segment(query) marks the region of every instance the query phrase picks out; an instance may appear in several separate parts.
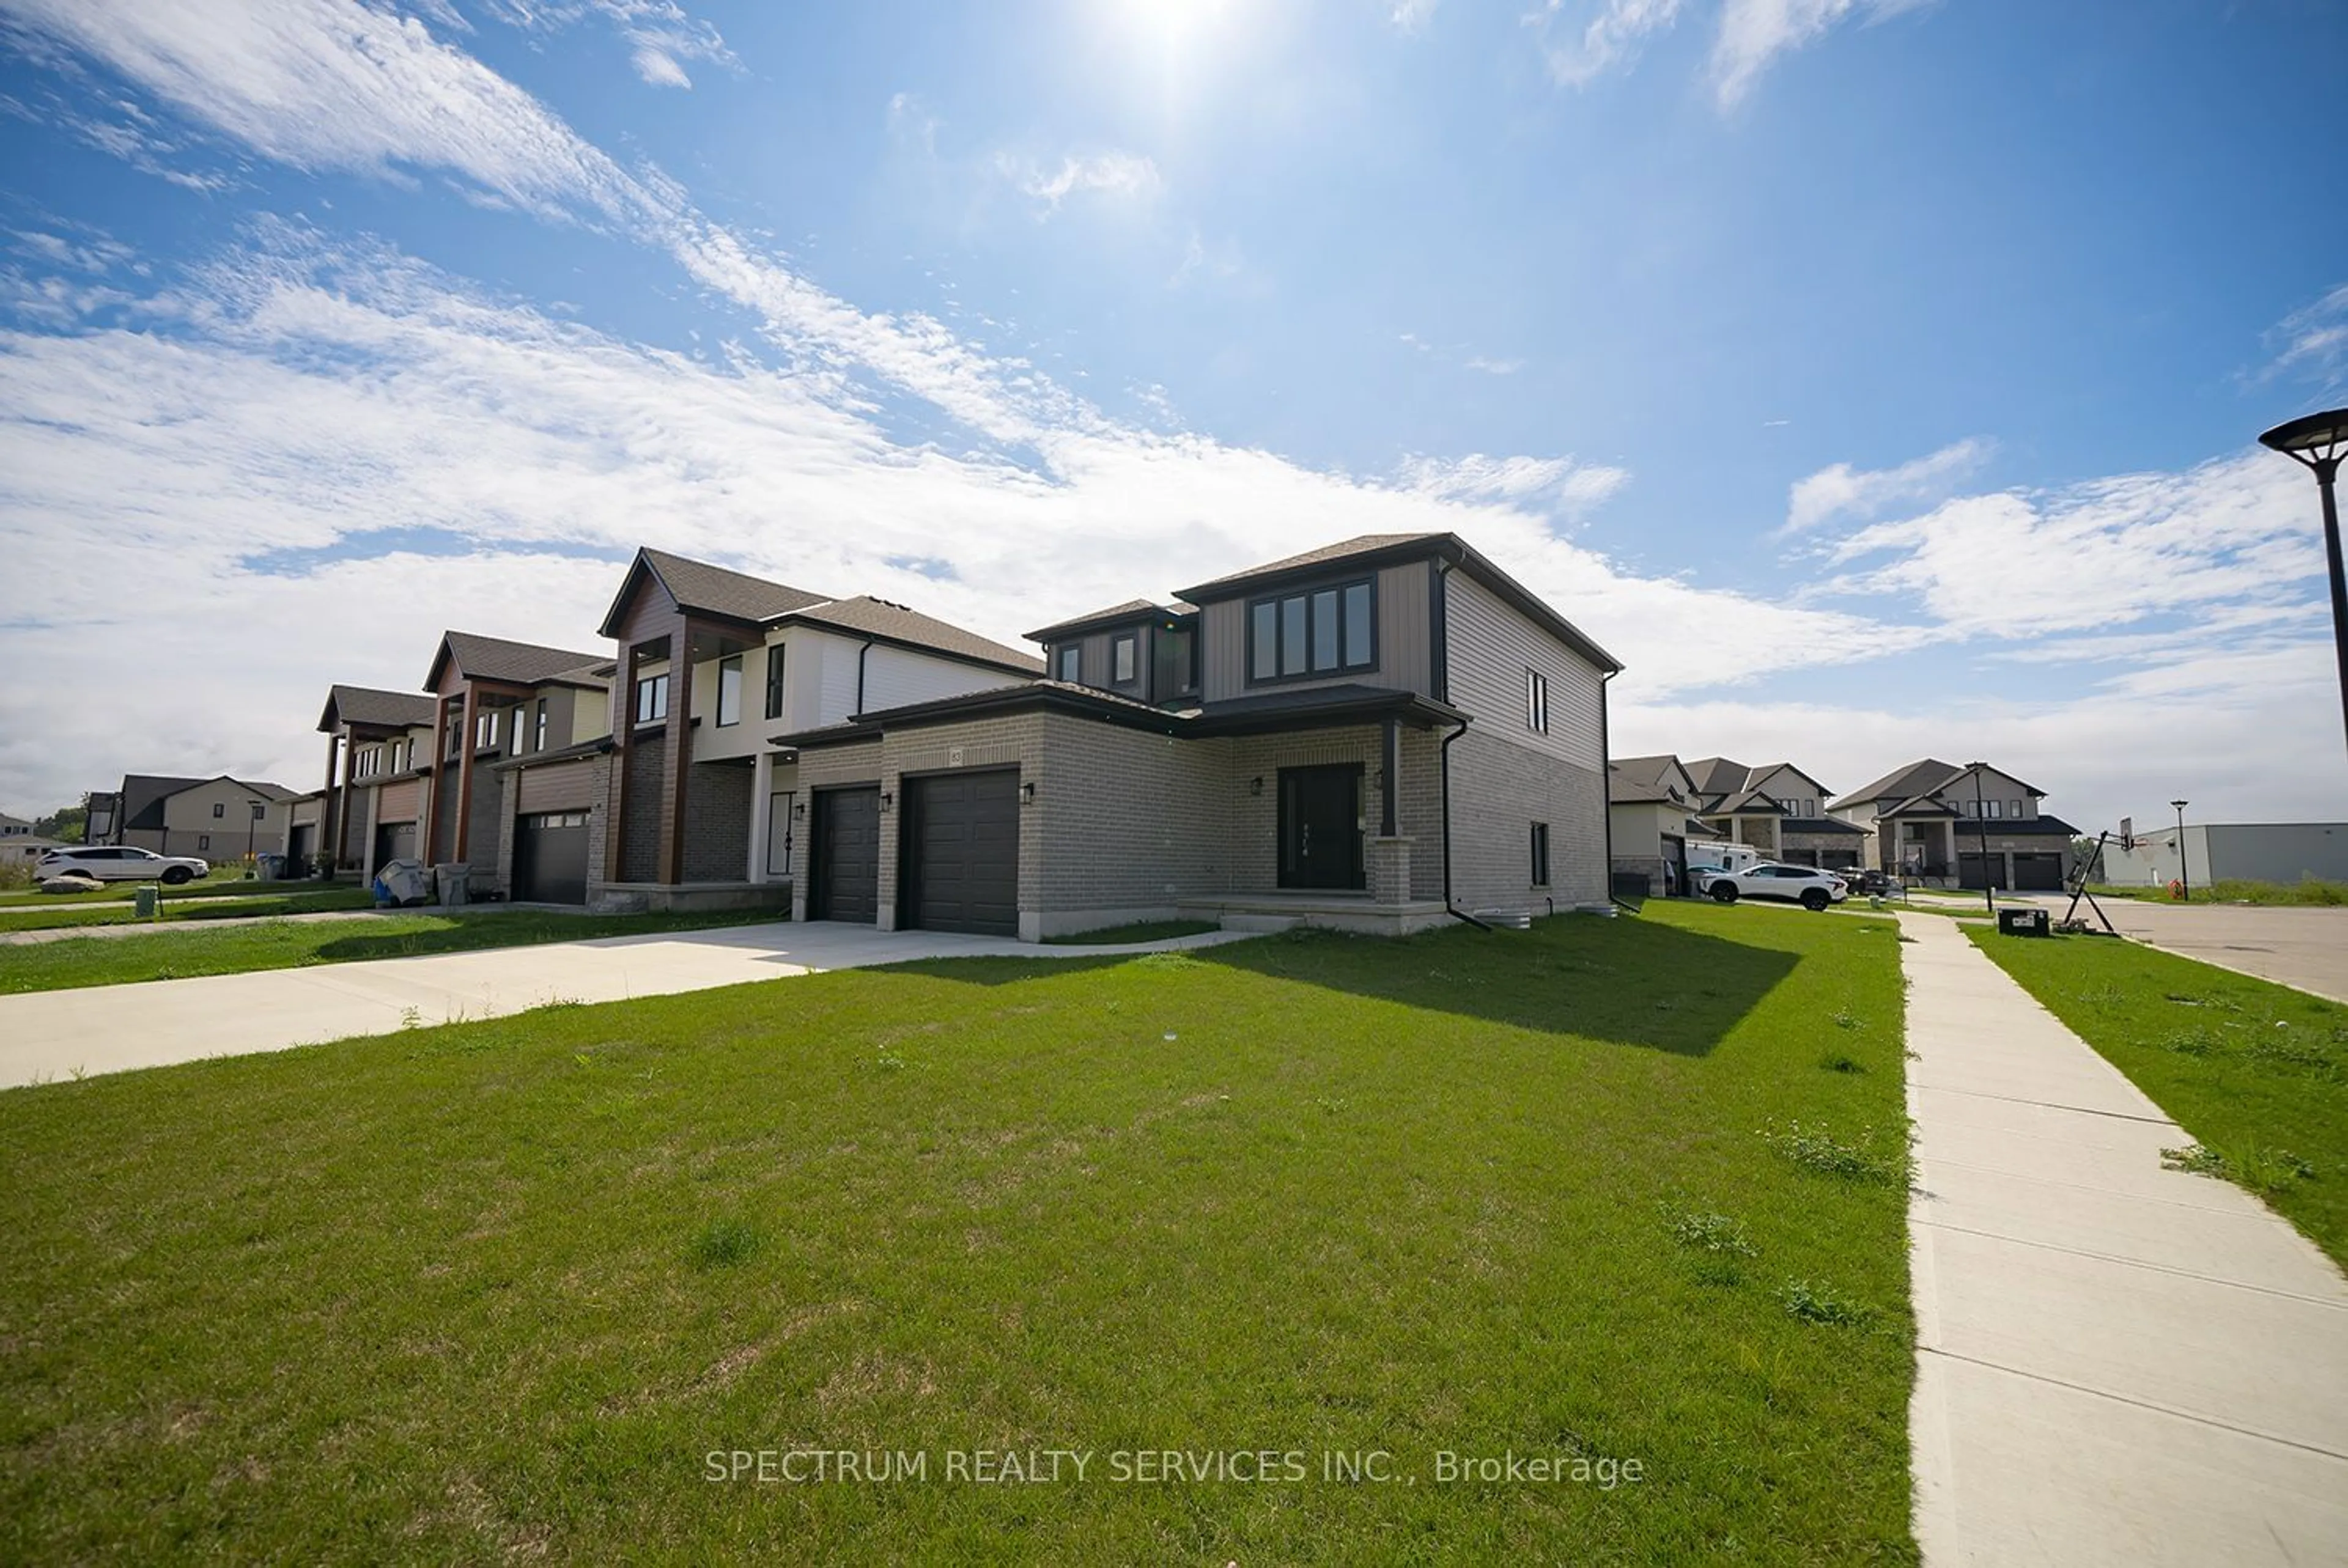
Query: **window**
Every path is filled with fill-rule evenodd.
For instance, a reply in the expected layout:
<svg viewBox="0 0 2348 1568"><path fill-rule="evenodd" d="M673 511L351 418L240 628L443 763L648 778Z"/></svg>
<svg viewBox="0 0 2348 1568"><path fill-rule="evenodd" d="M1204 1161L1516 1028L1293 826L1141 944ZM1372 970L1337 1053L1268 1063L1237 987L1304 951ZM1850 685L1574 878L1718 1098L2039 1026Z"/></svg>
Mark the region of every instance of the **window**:
<svg viewBox="0 0 2348 1568"><path fill-rule="evenodd" d="M1151 700L1161 703L1193 693L1198 690L1194 661L1195 640L1191 630L1159 627L1153 640L1153 669Z"/></svg>
<svg viewBox="0 0 2348 1568"><path fill-rule="evenodd" d="M498 743L499 713L493 710L477 714L475 742L477 749L491 749Z"/></svg>
<svg viewBox="0 0 2348 1568"><path fill-rule="evenodd" d="M785 651L783 645L775 643L767 649L765 717L770 720L781 717L784 688Z"/></svg>
<svg viewBox="0 0 2348 1568"><path fill-rule="evenodd" d="M1372 582L1365 580L1255 601L1248 607L1249 681L1257 683L1365 669L1375 663Z"/></svg>
<svg viewBox="0 0 2348 1568"><path fill-rule="evenodd" d="M1549 725L1547 703L1548 689L1546 678L1540 671L1527 670L1527 716L1529 728L1535 733L1547 733Z"/></svg>
<svg viewBox="0 0 2348 1568"><path fill-rule="evenodd" d="M1537 822L1530 825L1530 880L1534 886L1547 886L1550 882L1550 828L1548 824Z"/></svg>
<svg viewBox="0 0 2348 1568"><path fill-rule="evenodd" d="M2013 800L2007 803L2007 815L2010 819L2021 819L2024 815L2024 803L2020 800Z"/></svg>
<svg viewBox="0 0 2348 1568"><path fill-rule="evenodd" d="M208 851L211 847L211 835L200 835L197 846L200 851Z"/></svg>
<svg viewBox="0 0 2348 1568"><path fill-rule="evenodd" d="M721 659L718 662L716 725L722 727L740 723L743 677L743 659L739 654Z"/></svg>
<svg viewBox="0 0 2348 1568"><path fill-rule="evenodd" d="M211 809L211 814L214 819L222 819L225 815L225 803L214 803Z"/></svg>
<svg viewBox="0 0 2348 1568"><path fill-rule="evenodd" d="M1124 632L1113 637L1111 644L1112 683L1119 685L1133 684L1138 678L1138 633Z"/></svg>
<svg viewBox="0 0 2348 1568"><path fill-rule="evenodd" d="M550 716L549 711L550 705L548 699L541 698L536 702L534 714L532 748L533 752L543 752L547 747Z"/></svg>
<svg viewBox="0 0 2348 1568"><path fill-rule="evenodd" d="M647 725L664 721L667 714L668 676L664 673L638 680L635 697L635 723L640 725Z"/></svg>
<svg viewBox="0 0 2348 1568"><path fill-rule="evenodd" d="M252 819L257 822L264 819L266 806L261 803L254 803L251 808Z"/></svg>
<svg viewBox="0 0 2348 1568"><path fill-rule="evenodd" d="M1985 815L1991 818L1997 818L2001 816L2003 803L1996 800L1988 800L1986 804Z"/></svg>
<svg viewBox="0 0 2348 1568"><path fill-rule="evenodd" d="M1074 684L1081 683L1081 645L1073 643L1063 646L1056 650L1054 660L1054 674L1056 679L1063 682Z"/></svg>

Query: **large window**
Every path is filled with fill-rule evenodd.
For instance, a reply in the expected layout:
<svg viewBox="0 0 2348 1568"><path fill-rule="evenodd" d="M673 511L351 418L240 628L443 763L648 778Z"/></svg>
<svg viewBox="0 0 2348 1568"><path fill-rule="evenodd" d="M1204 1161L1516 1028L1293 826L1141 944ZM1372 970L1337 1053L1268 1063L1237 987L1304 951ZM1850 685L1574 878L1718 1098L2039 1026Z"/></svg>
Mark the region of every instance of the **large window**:
<svg viewBox="0 0 2348 1568"><path fill-rule="evenodd" d="M541 698L536 701L534 714L532 748L533 752L542 752L547 749L549 724L549 699Z"/></svg>
<svg viewBox="0 0 2348 1568"><path fill-rule="evenodd" d="M1117 686L1134 684L1138 680L1138 635L1134 631L1115 634L1111 642L1111 682Z"/></svg>
<svg viewBox="0 0 2348 1568"><path fill-rule="evenodd" d="M1060 647L1055 651L1053 664L1054 678L1063 682L1073 684L1081 684L1081 644L1070 643Z"/></svg>
<svg viewBox="0 0 2348 1568"><path fill-rule="evenodd" d="M475 742L477 750L493 749L498 743L499 723L499 714L496 710L480 712L477 715Z"/></svg>
<svg viewBox="0 0 2348 1568"><path fill-rule="evenodd" d="M724 727L738 723L741 717L743 671L743 656L734 655L720 660L717 670L717 681L716 726Z"/></svg>
<svg viewBox="0 0 2348 1568"><path fill-rule="evenodd" d="M639 725L647 725L664 721L668 708L668 675L663 673L641 679L637 682L635 699L635 723Z"/></svg>
<svg viewBox="0 0 2348 1568"><path fill-rule="evenodd" d="M1529 843L1530 852L1530 881L1535 886L1547 886L1550 882L1550 828L1548 824L1536 822L1530 825Z"/></svg>
<svg viewBox="0 0 2348 1568"><path fill-rule="evenodd" d="M1162 703L1195 693L1197 687L1194 660L1195 639L1189 629L1170 630L1161 627L1153 637L1153 671L1151 700Z"/></svg>
<svg viewBox="0 0 2348 1568"><path fill-rule="evenodd" d="M1251 684L1369 669L1375 663L1372 581L1365 580L1260 600L1249 605L1249 679Z"/></svg>
<svg viewBox="0 0 2348 1568"><path fill-rule="evenodd" d="M1547 734L1549 727L1548 701L1548 683L1545 676L1537 671L1528 670L1526 682L1527 694L1527 717L1529 728L1535 733Z"/></svg>
<svg viewBox="0 0 2348 1568"><path fill-rule="evenodd" d="M765 718L771 720L779 719L782 713L785 668L785 650L782 644L768 645L766 653L766 681Z"/></svg>

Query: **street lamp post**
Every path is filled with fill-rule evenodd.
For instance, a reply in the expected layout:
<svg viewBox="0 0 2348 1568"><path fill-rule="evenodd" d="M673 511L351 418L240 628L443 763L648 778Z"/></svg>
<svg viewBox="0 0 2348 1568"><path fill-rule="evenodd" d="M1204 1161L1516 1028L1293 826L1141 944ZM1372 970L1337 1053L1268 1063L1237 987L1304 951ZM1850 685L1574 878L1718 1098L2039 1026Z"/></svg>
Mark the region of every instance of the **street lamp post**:
<svg viewBox="0 0 2348 1568"><path fill-rule="evenodd" d="M1976 798L1976 815L1977 854L1984 881L1985 906L1992 916L1995 914L1994 896L1986 847L1986 823L1982 795L1982 764L1977 763L1972 765Z"/></svg>
<svg viewBox="0 0 2348 1568"><path fill-rule="evenodd" d="M2260 436L2260 443L2294 459L2314 473L2320 490L2338 667L2342 689L2343 723L2348 725L2348 574L2343 574L2343 553L2334 489L2335 480L2343 456L2348 456L2348 409L2337 409L2304 416L2270 429Z"/></svg>
<svg viewBox="0 0 2348 1568"><path fill-rule="evenodd" d="M2177 799L2170 803L2177 812L2177 844L2179 858L2179 883L2182 900L2189 902L2190 889L2188 863L2184 835L2184 809L2190 803L2184 799Z"/></svg>

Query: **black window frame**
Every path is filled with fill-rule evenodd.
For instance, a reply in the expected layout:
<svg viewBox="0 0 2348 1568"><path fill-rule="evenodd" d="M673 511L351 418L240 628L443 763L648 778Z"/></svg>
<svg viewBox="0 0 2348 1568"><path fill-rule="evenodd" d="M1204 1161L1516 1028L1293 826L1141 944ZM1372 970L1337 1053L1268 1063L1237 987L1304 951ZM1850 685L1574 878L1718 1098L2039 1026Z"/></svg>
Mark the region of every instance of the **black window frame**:
<svg viewBox="0 0 2348 1568"><path fill-rule="evenodd" d="M784 693L785 646L779 642L766 647L766 674L765 719L775 720L781 718Z"/></svg>
<svg viewBox="0 0 2348 1568"><path fill-rule="evenodd" d="M1082 642L1069 642L1054 649L1052 673L1054 679L1066 684L1082 684ZM1066 668L1070 662L1074 663L1074 670Z"/></svg>
<svg viewBox="0 0 2348 1568"><path fill-rule="evenodd" d="M476 713L476 724L472 739L475 752L495 750L499 743L499 720L500 710L494 708L484 708Z"/></svg>
<svg viewBox="0 0 2348 1568"><path fill-rule="evenodd" d="M209 852L211 848L211 835L207 834L200 834L197 846L200 852Z"/></svg>
<svg viewBox="0 0 2348 1568"><path fill-rule="evenodd" d="M1250 687L1273 686L1309 681L1327 681L1379 668L1378 581L1375 574L1313 581L1252 597L1245 601L1244 683ZM1336 624L1334 632L1334 662L1323 667L1316 665L1314 655L1319 643L1318 604L1323 596L1329 596L1335 606ZM1347 600L1356 589L1365 590L1361 628L1366 646L1365 658L1349 661ZM1272 610L1272 673L1259 673L1259 612ZM1301 667L1293 671L1285 668L1292 638L1300 656ZM1291 632L1290 606L1302 606L1302 625Z"/></svg>
<svg viewBox="0 0 2348 1568"><path fill-rule="evenodd" d="M1138 686L1142 678L1142 667L1139 648L1140 636L1138 629L1112 633L1109 641L1107 685L1121 688ZM1121 657L1129 658L1131 673L1121 677L1118 673Z"/></svg>
<svg viewBox="0 0 2348 1568"><path fill-rule="evenodd" d="M216 820L225 820L225 802L215 802L212 805L212 817Z"/></svg>
<svg viewBox="0 0 2348 1568"><path fill-rule="evenodd" d="M633 728L647 728L664 723L668 712L668 673L664 671L656 674L640 676L636 679L633 709Z"/></svg>
<svg viewBox="0 0 2348 1568"><path fill-rule="evenodd" d="M1550 825L1544 822L1531 822L1529 835L1531 885L1537 886L1550 886Z"/></svg>
<svg viewBox="0 0 2348 1568"><path fill-rule="evenodd" d="M717 661L714 706L715 710L714 727L730 727L740 724L742 718L743 676L744 657L740 654L724 656ZM727 717L726 681L729 666L734 678L733 717Z"/></svg>
<svg viewBox="0 0 2348 1568"><path fill-rule="evenodd" d="M1549 683L1547 676L1540 671L1529 667L1527 671L1526 692L1527 706L1526 714L1529 730L1532 733L1545 735L1549 733Z"/></svg>
<svg viewBox="0 0 2348 1568"><path fill-rule="evenodd" d="M550 718L550 699L543 697L537 699L533 716L532 739L532 753L539 753L546 750Z"/></svg>
<svg viewBox="0 0 2348 1568"><path fill-rule="evenodd" d="M252 819L255 821L264 820L266 808L264 803L252 803L251 808Z"/></svg>

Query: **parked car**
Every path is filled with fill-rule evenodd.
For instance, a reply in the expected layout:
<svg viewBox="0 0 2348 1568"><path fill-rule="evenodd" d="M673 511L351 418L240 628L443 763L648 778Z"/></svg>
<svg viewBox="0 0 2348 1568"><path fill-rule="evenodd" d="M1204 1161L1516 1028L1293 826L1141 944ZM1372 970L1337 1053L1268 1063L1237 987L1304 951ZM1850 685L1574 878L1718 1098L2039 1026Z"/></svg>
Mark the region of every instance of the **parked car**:
<svg viewBox="0 0 2348 1568"><path fill-rule="evenodd" d="M162 856L138 846L65 846L46 852L36 864L36 874L44 879L69 873L83 873L102 881L154 881L175 886L211 875L210 862L197 857Z"/></svg>
<svg viewBox="0 0 2348 1568"><path fill-rule="evenodd" d="M1879 868L1863 868L1846 873L1846 879L1853 890L1862 895L1884 895L1893 891L1893 883L1889 874Z"/></svg>
<svg viewBox="0 0 2348 1568"><path fill-rule="evenodd" d="M1715 872L1704 882L1704 890L1720 902L1732 903L1743 896L1797 902L1815 911L1822 911L1849 897L1849 885L1837 874L1813 867L1765 861L1740 871Z"/></svg>

